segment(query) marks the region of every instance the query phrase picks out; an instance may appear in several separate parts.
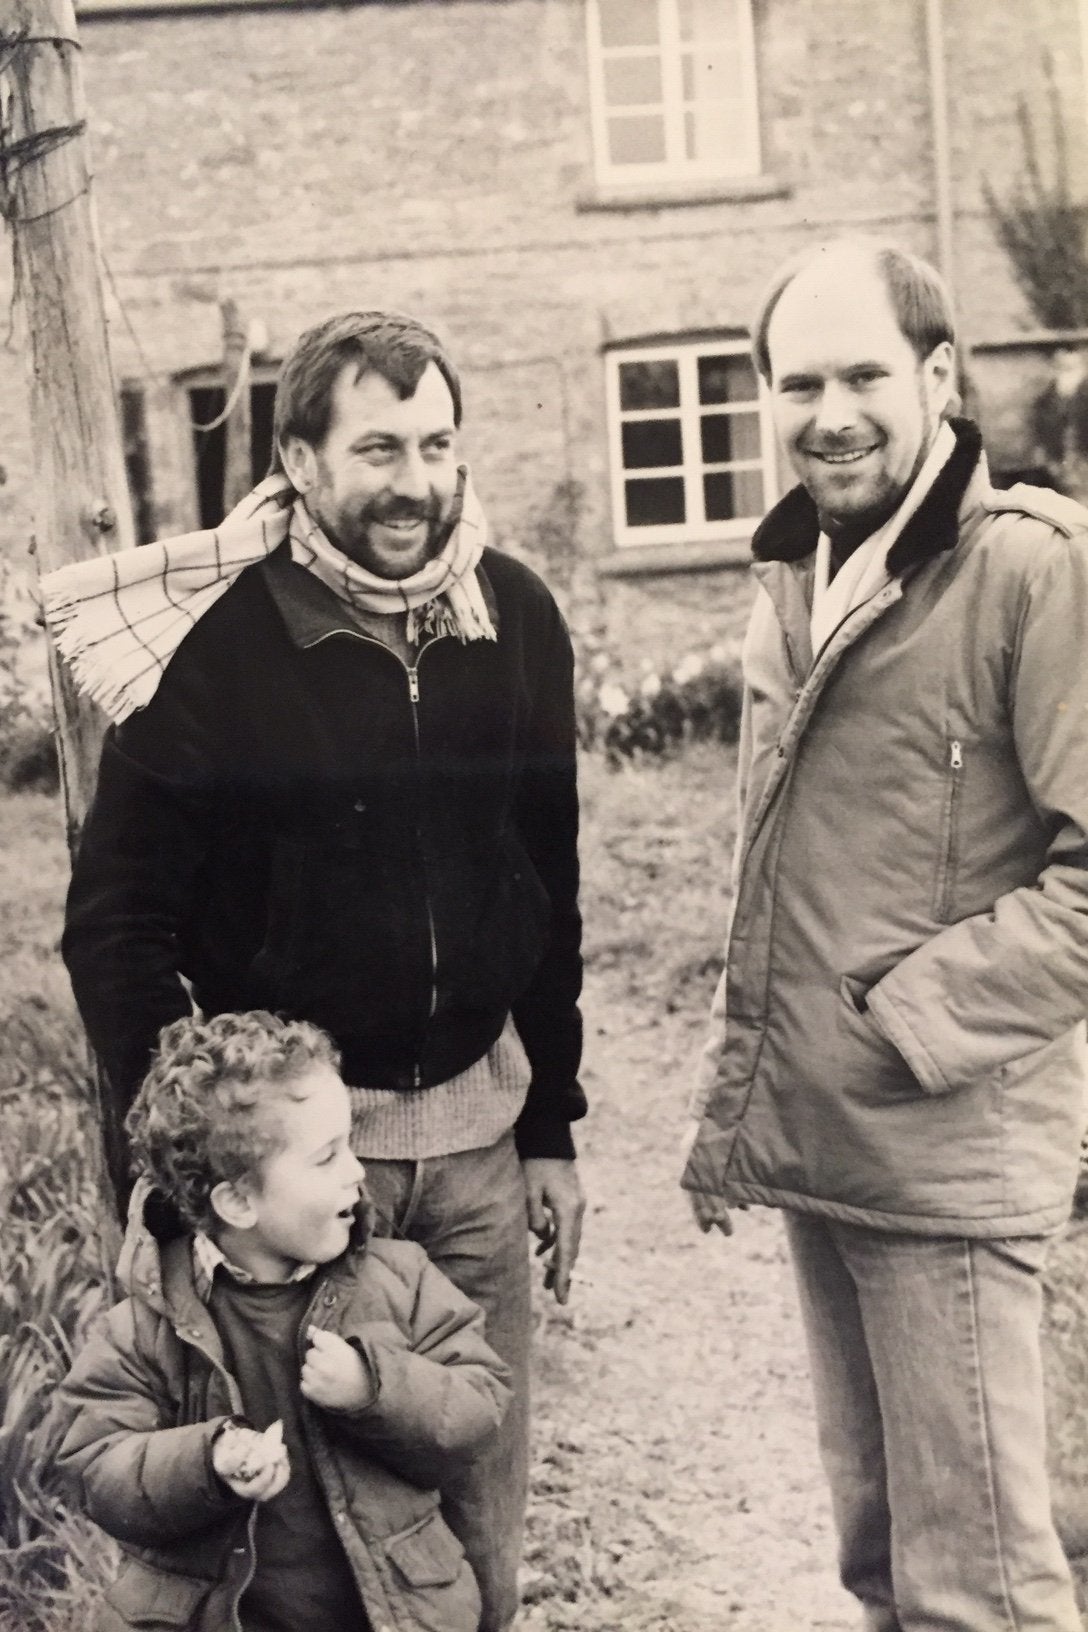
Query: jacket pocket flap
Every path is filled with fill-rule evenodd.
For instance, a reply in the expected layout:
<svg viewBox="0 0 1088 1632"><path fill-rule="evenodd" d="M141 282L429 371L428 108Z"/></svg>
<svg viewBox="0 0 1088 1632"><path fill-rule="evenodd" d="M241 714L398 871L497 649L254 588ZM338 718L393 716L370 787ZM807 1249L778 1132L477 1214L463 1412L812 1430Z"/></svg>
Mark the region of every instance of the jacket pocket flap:
<svg viewBox="0 0 1088 1632"><path fill-rule="evenodd" d="M442 1586L452 1583L459 1574L464 1556L462 1547L448 1527L438 1511L434 1511L409 1529L387 1539L384 1544L387 1555L408 1584L414 1587Z"/></svg>
<svg viewBox="0 0 1088 1632"><path fill-rule="evenodd" d="M126 1625L136 1628L181 1628L190 1626L203 1599L210 1593L212 1585L209 1581L175 1574L158 1569L136 1558L129 1558L124 1562L116 1580L106 1595L106 1601L123 1619Z"/></svg>

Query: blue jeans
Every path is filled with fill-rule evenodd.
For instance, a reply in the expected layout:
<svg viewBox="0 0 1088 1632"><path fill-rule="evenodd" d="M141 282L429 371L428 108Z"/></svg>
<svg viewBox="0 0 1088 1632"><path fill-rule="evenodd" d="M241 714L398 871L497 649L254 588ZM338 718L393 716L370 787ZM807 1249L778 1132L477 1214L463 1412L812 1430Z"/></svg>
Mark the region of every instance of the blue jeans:
<svg viewBox="0 0 1088 1632"><path fill-rule="evenodd" d="M420 1244L454 1284L484 1310L488 1343L511 1369L513 1398L500 1428L460 1478L443 1490L443 1511L477 1575L483 1606L479 1632L500 1632L513 1621L518 1605L517 1573L521 1558L529 1463L529 1361L531 1326L530 1281L525 1183L511 1133L490 1147L447 1156L408 1161L365 1158L366 1184L379 1215L377 1233L403 1236Z"/></svg>
<svg viewBox="0 0 1088 1632"><path fill-rule="evenodd" d="M841 1580L864 1606L867 1632L1081 1632L1070 1573L1052 1522L1047 1476L1043 1386L1039 1334L1042 1294L1039 1278L1047 1242L1037 1238L992 1241L896 1235L800 1214L787 1214L787 1231L799 1288L813 1379L821 1450L839 1536Z"/></svg>

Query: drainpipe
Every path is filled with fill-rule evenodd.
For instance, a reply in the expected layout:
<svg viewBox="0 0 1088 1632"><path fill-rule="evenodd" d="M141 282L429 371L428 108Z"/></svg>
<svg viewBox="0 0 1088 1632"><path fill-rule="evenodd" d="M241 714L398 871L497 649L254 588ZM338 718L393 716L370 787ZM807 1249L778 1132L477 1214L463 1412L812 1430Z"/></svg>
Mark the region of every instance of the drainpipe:
<svg viewBox="0 0 1088 1632"><path fill-rule="evenodd" d="M944 30L943 0L926 0L926 37L930 87L930 104L933 151L935 215L938 267L955 295L953 224L953 216Z"/></svg>

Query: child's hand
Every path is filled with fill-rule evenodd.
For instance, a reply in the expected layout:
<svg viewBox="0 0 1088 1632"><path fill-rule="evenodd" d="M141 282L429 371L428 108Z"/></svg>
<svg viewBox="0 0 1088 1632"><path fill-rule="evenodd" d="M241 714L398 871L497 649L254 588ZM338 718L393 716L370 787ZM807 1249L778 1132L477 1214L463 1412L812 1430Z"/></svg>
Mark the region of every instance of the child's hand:
<svg viewBox="0 0 1088 1632"><path fill-rule="evenodd" d="M290 1465L283 1439L283 1424L277 1419L263 1432L230 1422L215 1440L212 1451L212 1464L217 1475L235 1493L245 1498L261 1502L270 1500L284 1489L290 1477Z"/></svg>
<svg viewBox="0 0 1088 1632"><path fill-rule="evenodd" d="M372 1402L373 1388L364 1363L358 1352L339 1335L311 1325L306 1331L310 1344L302 1369L300 1383L302 1394L316 1405L333 1410L359 1410Z"/></svg>

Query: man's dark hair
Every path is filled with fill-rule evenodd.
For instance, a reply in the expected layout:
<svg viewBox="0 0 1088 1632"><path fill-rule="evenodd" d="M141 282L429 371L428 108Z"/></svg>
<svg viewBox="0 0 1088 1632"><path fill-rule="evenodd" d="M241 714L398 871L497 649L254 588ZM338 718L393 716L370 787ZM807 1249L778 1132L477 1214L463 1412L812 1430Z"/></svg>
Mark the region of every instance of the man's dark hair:
<svg viewBox="0 0 1088 1632"><path fill-rule="evenodd" d="M453 403L455 426L459 426L463 409L459 375L442 341L430 330L411 317L394 311L347 312L330 318L302 333L285 358L277 384L274 414L273 472L283 469L279 448L289 436L297 436L313 447L321 447L329 430L333 387L346 363L357 362L359 375L369 371L377 372L398 392L402 400L412 397L427 366L435 362L449 388Z"/></svg>
<svg viewBox="0 0 1088 1632"><path fill-rule="evenodd" d="M752 353L757 369L766 381L771 377L768 337L769 324L782 294L802 272L817 264L823 256L852 249L861 263L867 259L884 283L900 329L922 362L941 342L955 343L955 321L949 292L939 273L928 262L888 241L861 237L846 237L809 248L783 263L773 276L759 304L752 330Z"/></svg>

